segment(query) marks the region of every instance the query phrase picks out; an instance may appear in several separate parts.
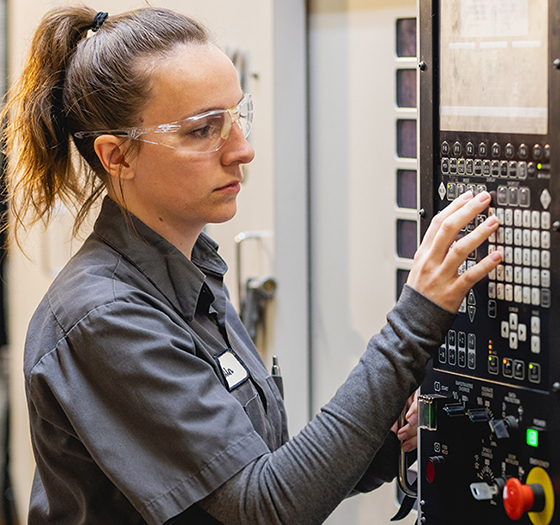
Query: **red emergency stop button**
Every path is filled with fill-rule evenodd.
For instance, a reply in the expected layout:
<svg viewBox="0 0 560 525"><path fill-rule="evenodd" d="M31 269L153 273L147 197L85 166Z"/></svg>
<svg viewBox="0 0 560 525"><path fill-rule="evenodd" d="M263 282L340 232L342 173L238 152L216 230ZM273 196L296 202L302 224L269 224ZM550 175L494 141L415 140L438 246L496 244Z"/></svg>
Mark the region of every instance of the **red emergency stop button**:
<svg viewBox="0 0 560 525"><path fill-rule="evenodd" d="M522 484L518 478L510 478L506 483L503 492L504 509L511 520L519 520L526 512L533 511L541 511L544 507L544 491L541 485L536 484L526 485Z"/></svg>
<svg viewBox="0 0 560 525"><path fill-rule="evenodd" d="M433 483L436 478L437 472L441 470L442 466L445 462L445 458L441 456L433 456L428 459L426 466L426 478L429 483Z"/></svg>

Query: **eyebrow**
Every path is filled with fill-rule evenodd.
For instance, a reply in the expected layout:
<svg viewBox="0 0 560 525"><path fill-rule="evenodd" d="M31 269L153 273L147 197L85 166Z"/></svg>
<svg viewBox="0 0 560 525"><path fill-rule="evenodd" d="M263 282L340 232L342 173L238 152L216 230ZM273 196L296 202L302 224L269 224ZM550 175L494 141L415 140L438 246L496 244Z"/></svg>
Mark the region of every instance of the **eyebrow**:
<svg viewBox="0 0 560 525"><path fill-rule="evenodd" d="M187 116L182 117L176 120L177 122L180 121L200 115L214 111L226 111L232 108L210 107L206 108L208 109L204 109L198 110L194 113L191 114ZM233 107L235 107L242 101L246 94L242 93L241 97Z"/></svg>

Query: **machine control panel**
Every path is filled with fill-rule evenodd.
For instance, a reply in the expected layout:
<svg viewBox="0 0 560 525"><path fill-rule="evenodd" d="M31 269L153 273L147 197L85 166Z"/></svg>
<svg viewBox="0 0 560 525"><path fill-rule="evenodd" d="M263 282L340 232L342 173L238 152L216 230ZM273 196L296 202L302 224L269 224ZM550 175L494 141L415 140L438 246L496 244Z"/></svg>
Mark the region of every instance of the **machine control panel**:
<svg viewBox="0 0 560 525"><path fill-rule="evenodd" d="M419 523L430 525L510 524L560 525L560 222L560 32L560 2L556 0L420 0L419 23L420 100L419 105L421 235L432 217L465 192L491 192L492 204L459 233L465 236L492 213L501 221L498 230L463 262L458 272L464 272L494 250L502 253L502 263L467 294L453 326L439 350L421 390L419 406L420 426L419 459Z"/></svg>

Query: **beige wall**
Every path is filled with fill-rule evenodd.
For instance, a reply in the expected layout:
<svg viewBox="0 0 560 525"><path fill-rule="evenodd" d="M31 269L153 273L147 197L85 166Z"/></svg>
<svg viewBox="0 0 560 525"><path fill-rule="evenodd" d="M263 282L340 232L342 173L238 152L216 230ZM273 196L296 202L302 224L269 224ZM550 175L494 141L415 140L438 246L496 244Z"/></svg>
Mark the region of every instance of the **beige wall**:
<svg viewBox="0 0 560 525"><path fill-rule="evenodd" d="M248 52L251 76L247 88L254 96L256 119L250 140L258 153L253 163L247 168L246 179L239 200L239 212L236 218L225 225L209 227L209 232L221 245L220 251L230 265L227 282L236 302L234 236L242 230L273 230L273 189L272 64L272 0L204 0L159 0L149 2L157 6L171 8L190 15L204 22L215 34L219 45L225 50L237 49ZM66 242L69 222L68 215L61 213L56 224L45 233L38 228L31 232L25 243L25 249L31 260L27 259L16 249L12 250L9 262L8 288L10 315L10 329L12 420L12 459L14 488L20 519L25 522L34 463L30 446L22 370L24 337L29 319L57 270L79 243L70 245ZM43 14L51 7L72 2L36 0L11 0L9 4L9 68L12 78L20 72L22 61L34 30ZM252 260L243 273L248 274L270 273L273 254L272 242L263 248L248 242L246 258ZM139 0L97 0L86 4L112 14L147 4Z"/></svg>

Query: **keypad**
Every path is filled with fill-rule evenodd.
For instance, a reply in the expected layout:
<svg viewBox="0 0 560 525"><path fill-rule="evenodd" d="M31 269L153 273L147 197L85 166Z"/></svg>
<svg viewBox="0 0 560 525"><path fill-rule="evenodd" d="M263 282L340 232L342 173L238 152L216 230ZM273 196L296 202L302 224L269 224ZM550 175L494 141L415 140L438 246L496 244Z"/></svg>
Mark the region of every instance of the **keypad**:
<svg viewBox="0 0 560 525"><path fill-rule="evenodd" d="M525 210L498 207L489 209L490 214L495 214L501 222L498 230L489 237L488 254L498 250L502 255L502 263L494 270L489 273L488 294L489 299L545 308L549 308L551 303L550 280L550 256L551 238L550 225L551 221L550 212Z"/></svg>
<svg viewBox="0 0 560 525"><path fill-rule="evenodd" d="M466 271L488 252L499 251L502 256L502 263L490 273L486 282L487 296L482 300L475 288L468 293L458 311L464 315L456 330L450 330L438 353L439 364L464 374L485 367L488 374L511 383L541 384L543 380L542 323L547 323L547 312L551 306L551 253L552 219L549 211L552 198L550 192L535 181L550 178L550 148L549 144L500 142L449 138L441 143L440 158L441 182L436 190L441 201L453 201L469 190L475 195L484 191L493 191L495 195L488 213L496 215L500 223L498 230L490 237L487 244L470 254L459 268L459 274ZM495 319L491 337L480 343L485 351L479 351L477 360L477 336L487 338L486 332L477 332L477 319ZM470 233L487 217L481 214L463 229L463 233Z"/></svg>

